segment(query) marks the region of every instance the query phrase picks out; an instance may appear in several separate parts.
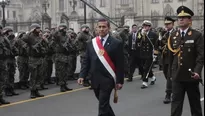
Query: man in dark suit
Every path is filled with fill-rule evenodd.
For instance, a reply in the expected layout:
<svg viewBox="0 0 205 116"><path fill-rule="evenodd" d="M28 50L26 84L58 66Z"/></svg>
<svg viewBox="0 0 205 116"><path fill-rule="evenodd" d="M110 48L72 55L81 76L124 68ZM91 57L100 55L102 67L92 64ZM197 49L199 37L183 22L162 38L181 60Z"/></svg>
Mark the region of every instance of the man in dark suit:
<svg viewBox="0 0 205 116"><path fill-rule="evenodd" d="M191 115L194 116L202 116L202 110L200 98L199 82L202 82L201 75L204 63L204 39L201 33L191 28L192 18L190 17L194 16L194 13L190 9L184 6L180 6L177 10L179 30L172 34L171 38L168 39L168 46L171 54L170 55L170 67L171 73L170 73L172 80L172 86L173 94L172 101L171 116L182 116L184 98L186 93L188 94L191 110Z"/></svg>
<svg viewBox="0 0 205 116"><path fill-rule="evenodd" d="M123 65L124 59L123 50L123 46L122 42L116 39L111 37L109 34L110 27L110 23L106 20L102 19L98 21L98 27L100 42L101 40L101 45L104 46L104 52L108 52L107 53L114 65L116 70L115 71L116 78L114 80L114 78L109 71L100 58L99 55L94 46L94 42L90 40L87 44L87 47L85 59L83 61L80 74L80 78L79 78L77 83L82 84L84 79L88 74L89 71L91 74L91 85L97 98L99 101L99 112L98 116L115 116L115 115L110 105L110 97L111 93L114 88L118 90L122 88L124 81L124 63ZM93 38L96 39L98 38Z"/></svg>
<svg viewBox="0 0 205 116"><path fill-rule="evenodd" d="M143 73L143 69L140 57L140 47L141 47L140 43L140 39L137 39L137 26L135 23L132 27L132 34L130 34L128 42L128 51L130 56L128 57L130 57L130 61L129 66L130 64L129 76L127 81L130 82L134 81L133 80L133 75L137 66L138 66L139 70L140 75L141 74Z"/></svg>

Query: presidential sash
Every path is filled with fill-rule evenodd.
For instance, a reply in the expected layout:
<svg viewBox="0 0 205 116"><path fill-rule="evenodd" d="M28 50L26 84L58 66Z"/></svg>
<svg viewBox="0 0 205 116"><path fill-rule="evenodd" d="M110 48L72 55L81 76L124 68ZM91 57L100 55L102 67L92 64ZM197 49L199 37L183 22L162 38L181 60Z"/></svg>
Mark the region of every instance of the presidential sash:
<svg viewBox="0 0 205 116"><path fill-rule="evenodd" d="M92 41L93 46L96 53L99 59L104 66L113 78L116 85L116 75L115 73L116 69L111 59L106 51L103 46L100 40L100 39L99 35L98 37L94 38ZM115 103L119 102L118 101L117 89L115 87L114 91L115 89L114 94L114 98L113 102Z"/></svg>

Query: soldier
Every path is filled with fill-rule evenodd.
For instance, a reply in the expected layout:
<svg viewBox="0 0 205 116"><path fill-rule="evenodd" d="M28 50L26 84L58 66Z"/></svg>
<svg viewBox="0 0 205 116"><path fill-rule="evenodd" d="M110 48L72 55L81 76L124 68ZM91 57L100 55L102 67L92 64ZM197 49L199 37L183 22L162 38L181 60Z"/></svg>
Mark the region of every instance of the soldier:
<svg viewBox="0 0 205 116"><path fill-rule="evenodd" d="M70 37L70 42L73 47L75 50L76 51L73 51L70 55L71 59L70 64L71 62L71 66L70 67L72 72L70 72L70 73L69 76L70 74L69 78L73 80L77 80L76 76L75 78L74 76L77 65L77 58L78 52L77 54L76 40L76 33L72 30L68 30L68 33Z"/></svg>
<svg viewBox="0 0 205 116"><path fill-rule="evenodd" d="M132 32L130 36L129 37L128 45L129 47L128 51L130 56L129 55L130 60L130 64L129 62L130 68L129 73L129 77L127 81L130 82L134 81L133 80L133 75L137 66L138 66L140 74L144 73L143 72L143 69L140 57L140 46L141 48L140 43L141 41L140 40L142 39L138 38L137 37L137 26L135 23L132 27Z"/></svg>
<svg viewBox="0 0 205 116"><path fill-rule="evenodd" d="M14 35L12 27L5 27L3 30L3 34L7 37L10 43L11 51L11 52L7 59L7 65L8 69L7 78L8 78L6 84L5 91L5 95L8 96L13 96L20 95L14 91L14 86L15 76L14 78L16 71L16 61L15 56L19 55L18 54L18 50L16 46L16 44L15 35Z"/></svg>
<svg viewBox="0 0 205 116"><path fill-rule="evenodd" d="M129 60L128 47L128 43L130 28L128 25L124 25L122 29L120 30L119 34L122 40L124 49L123 48L124 54L124 63L125 75L123 75L127 78L128 78L129 66Z"/></svg>
<svg viewBox="0 0 205 116"><path fill-rule="evenodd" d="M3 29L1 25L0 26L0 105L9 104L10 104L10 103L3 99L3 90L5 86L4 83L5 85L6 78L6 74L8 70L7 71L7 67L6 58L7 60L9 53L10 55L10 49L7 48L7 47L9 44L9 40L6 38L5 37L3 34L2 29Z"/></svg>
<svg viewBox="0 0 205 116"><path fill-rule="evenodd" d="M42 46L43 39L41 38L39 34L40 34L40 25L38 24L33 24L30 26L30 30L31 29L29 33L25 35L22 39L29 47L29 68L31 73L30 80L30 85L31 93L30 98L35 99L33 98L40 97L44 97L44 95L40 94L37 88L37 85L39 81L43 78L42 76L42 72L41 68L42 68L43 59L42 55L45 53L45 49Z"/></svg>
<svg viewBox="0 0 205 116"><path fill-rule="evenodd" d="M155 47L157 49L160 51L161 51L161 59L163 71L165 77L167 81L166 84L166 94L165 98L164 103L167 104L171 103L172 85L172 83L169 77L168 76L169 60L168 50L168 46L167 45L168 41L167 41L170 35L174 32L175 32L174 25L175 20L170 17L165 17L165 22L164 22L166 30L166 31L163 35L161 39L160 36ZM161 36L161 33L160 34Z"/></svg>
<svg viewBox="0 0 205 116"><path fill-rule="evenodd" d="M77 39L77 45L80 56L80 61L82 67L82 62L85 57L86 47L87 42L93 38L89 33L90 29L88 25L85 24L81 26L81 31L78 35L76 39ZM89 80L90 76L88 76L87 79L84 80L83 86L87 87L90 86Z"/></svg>
<svg viewBox="0 0 205 116"><path fill-rule="evenodd" d="M67 34L67 25L65 24L60 24L58 28L60 29L58 31L54 33L53 38L54 36L54 41L56 45L55 50L56 55L55 56L55 61L56 75L58 79L59 82L58 83L60 86L60 91L63 92L70 91L73 89L68 88L67 85L68 76L71 69L69 66L70 66L70 58L69 56L73 49L70 45L69 40L69 38Z"/></svg>
<svg viewBox="0 0 205 116"><path fill-rule="evenodd" d="M180 116L182 115L183 105L185 94L186 93L188 94L191 110L191 115L194 116L202 116L202 110L200 98L199 82L203 82L202 81L201 75L204 63L204 39L201 33L191 28L190 25L192 22L192 16L194 16L194 12L185 6L180 6L177 10L178 18L178 22L179 30L175 31L168 40L168 47L171 52L170 57L170 76L172 80L172 88L173 92L172 101L171 116Z"/></svg>
<svg viewBox="0 0 205 116"><path fill-rule="evenodd" d="M137 36L140 41L139 45L140 47L140 57L142 64L143 68L143 72L142 76L143 80L142 87L140 88L144 89L148 87L148 78L151 78L151 82L150 85L154 85L156 80L156 78L153 73L152 68L154 60L154 56L153 58L154 52L153 54L154 49L154 45L156 42L158 38L157 34L155 34L155 33L151 31L152 23L150 21L146 20L145 20L142 25L143 27L141 31L138 31L138 32Z"/></svg>
<svg viewBox="0 0 205 116"><path fill-rule="evenodd" d="M28 61L29 57L28 56L28 52L29 46L22 41L22 37L25 36L26 33L24 32L20 32L17 38L17 47L19 52L18 54L19 56L17 58L17 64L19 72L19 80L20 78L19 84L19 88L24 90L29 88L29 82L28 84L29 74L29 70Z"/></svg>
<svg viewBox="0 0 205 116"><path fill-rule="evenodd" d="M45 57L46 67L45 65L46 69L46 72L45 70L46 75L45 75L46 77L44 81L44 82L46 85L49 84L54 84L53 80L51 78L53 70L53 63L52 58L54 54L54 51L52 47L51 47L53 40L52 42L52 38L51 31L48 29L47 28L44 32L43 39L44 39L48 42L47 45L47 53Z"/></svg>

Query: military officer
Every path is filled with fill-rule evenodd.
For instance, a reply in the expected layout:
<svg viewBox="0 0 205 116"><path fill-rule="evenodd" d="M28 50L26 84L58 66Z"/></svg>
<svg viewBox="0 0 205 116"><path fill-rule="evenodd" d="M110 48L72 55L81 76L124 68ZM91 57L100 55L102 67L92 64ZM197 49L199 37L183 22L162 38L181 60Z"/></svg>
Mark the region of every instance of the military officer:
<svg viewBox="0 0 205 116"><path fill-rule="evenodd" d="M40 97L44 97L44 95L40 94L37 88L37 86L38 82L42 80L43 77L41 68L42 68L43 59L42 55L44 55L45 51L45 50L42 45L43 40L40 36L40 25L38 24L32 24L30 27L30 32L25 35L22 39L29 47L29 64L29 68L31 73L30 80L30 87L31 91L30 98L35 99L33 98Z"/></svg>
<svg viewBox="0 0 205 116"><path fill-rule="evenodd" d="M201 77L201 73L203 68L204 62L204 39L201 33L191 28L192 18L194 15L193 11L188 8L189 7L184 6L180 6L177 10L178 18L178 22L179 30L172 34L170 38L168 40L168 46L170 51L170 67L171 73L170 73L173 85L172 89L173 91L172 101L171 112L171 116L180 116L182 115L183 105L185 94L186 93L188 94L191 110L191 115L194 116L202 116L202 110L200 98L199 82L202 81Z"/></svg>
<svg viewBox="0 0 205 116"><path fill-rule="evenodd" d="M161 59L163 71L165 77L167 81L166 84L166 94L165 98L164 103L167 104L171 103L172 85L172 83L169 77L168 76L169 60L168 47L167 45L168 41L167 41L170 35L175 32L174 25L175 20L170 17L166 16L168 17L165 17L164 24L165 24L166 32L160 37L159 38L155 47L157 50L161 52ZM160 36L163 33L163 32L160 32Z"/></svg>
<svg viewBox="0 0 205 116"><path fill-rule="evenodd" d="M9 102L3 99L3 90L5 86L6 76L7 70L8 72L7 68L7 64L6 61L10 53L10 50L5 46L9 45L9 40L4 36L2 30L3 28L0 24L0 105L9 104Z"/></svg>
<svg viewBox="0 0 205 116"><path fill-rule="evenodd" d="M144 89L148 87L148 78L151 78L151 83L149 84L153 85L155 84L156 78L153 73L152 68L154 60L153 54L154 56L153 50L154 52L154 46L158 38L157 34L151 31L152 24L151 21L145 20L142 25L143 26L142 30L139 31L137 35L137 36L140 41L139 46L140 44L140 53L139 51L141 61L142 63L143 68L143 72L142 76L143 80L142 87L140 88Z"/></svg>
<svg viewBox="0 0 205 116"><path fill-rule="evenodd" d="M14 84L15 76L14 78L16 71L16 61L15 56L19 55L18 54L17 43L16 45L15 35L14 35L12 27L8 27L10 26L6 27L3 29L3 33L8 39L10 43L11 51L11 52L8 58L7 59L7 65L8 69L7 78L8 78L6 84L5 91L5 95L8 96L13 96L20 95L14 91Z"/></svg>
<svg viewBox="0 0 205 116"><path fill-rule="evenodd" d="M60 24L58 28L58 31L54 33L53 37L56 45L55 50L54 50L56 54L55 57L55 61L56 75L58 79L58 83L60 86L60 91L63 92L70 91L73 89L68 88L67 85L68 76L71 69L69 66L70 66L70 60L71 58L69 56L73 50L74 49L70 46L69 39L69 38L67 34L67 25L65 24Z"/></svg>

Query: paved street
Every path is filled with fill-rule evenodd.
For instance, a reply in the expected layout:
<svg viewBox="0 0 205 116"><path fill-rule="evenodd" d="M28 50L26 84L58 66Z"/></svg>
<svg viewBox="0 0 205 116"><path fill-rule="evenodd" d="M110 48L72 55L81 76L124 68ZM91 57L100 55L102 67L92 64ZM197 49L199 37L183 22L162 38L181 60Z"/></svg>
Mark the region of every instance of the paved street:
<svg viewBox="0 0 205 116"><path fill-rule="evenodd" d="M69 86L75 89L74 91L65 93L59 93L59 88L54 85L49 86L49 90L43 91L41 92L48 96L42 99L30 100L28 91L23 91L17 90L22 95L15 97L6 97L8 100L13 102L13 104L6 106L0 106L0 112L1 116L97 116L97 112L98 106L97 101L92 91L82 87L78 85L74 82L69 82ZM129 83L125 82L124 88L119 92L119 104L112 104L113 108L116 113L116 116L169 116L170 110L170 105L164 105L162 101L163 101L164 97L165 80L161 72L156 72L157 81L156 85L152 86L145 90L140 90L141 82L137 76L134 81L135 82ZM188 102L186 97L183 116L190 116L190 111ZM202 93L204 97L204 89L201 89ZM204 102L202 102L203 107L204 109ZM113 97L110 99L113 100Z"/></svg>

